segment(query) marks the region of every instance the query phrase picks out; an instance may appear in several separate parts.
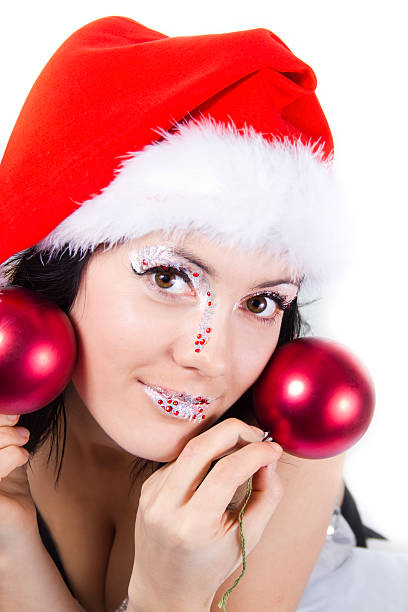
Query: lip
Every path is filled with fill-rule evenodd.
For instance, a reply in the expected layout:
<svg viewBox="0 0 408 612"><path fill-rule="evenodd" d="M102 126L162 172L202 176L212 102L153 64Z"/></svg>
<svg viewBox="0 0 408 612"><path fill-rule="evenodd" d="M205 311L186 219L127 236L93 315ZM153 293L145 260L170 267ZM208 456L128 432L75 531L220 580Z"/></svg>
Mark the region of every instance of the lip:
<svg viewBox="0 0 408 612"><path fill-rule="evenodd" d="M138 381L143 385L149 387L165 395L173 395L182 397L183 396L188 396L197 400L201 400L205 403L209 403L214 401L220 397L220 395L213 397L207 397L202 395L190 393L186 391L182 391L171 389L167 387L163 387L162 385L155 385L150 383L146 383L140 380Z"/></svg>
<svg viewBox="0 0 408 612"><path fill-rule="evenodd" d="M153 402L161 411L174 418L181 419L186 419L198 423L206 418L204 411L209 404L217 398L210 399L203 396L186 394L188 393L173 390L160 386L149 384L139 381L143 386L145 392Z"/></svg>

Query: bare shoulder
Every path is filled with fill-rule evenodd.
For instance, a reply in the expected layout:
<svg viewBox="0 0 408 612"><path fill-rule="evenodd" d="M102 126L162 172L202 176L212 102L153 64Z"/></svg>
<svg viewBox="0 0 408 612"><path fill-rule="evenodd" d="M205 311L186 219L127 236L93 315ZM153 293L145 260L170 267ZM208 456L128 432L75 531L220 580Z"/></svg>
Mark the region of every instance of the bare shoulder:
<svg viewBox="0 0 408 612"><path fill-rule="evenodd" d="M342 489L345 453L327 459L315 460L302 459L283 452L277 469L284 491L281 501L264 531L262 539L247 558L246 573L228 598L228 612L245 612L250 609L255 609L259 612L296 612L300 600L323 546L338 492ZM242 565L219 587L211 607L211 612L219 612L218 603L242 572Z"/></svg>

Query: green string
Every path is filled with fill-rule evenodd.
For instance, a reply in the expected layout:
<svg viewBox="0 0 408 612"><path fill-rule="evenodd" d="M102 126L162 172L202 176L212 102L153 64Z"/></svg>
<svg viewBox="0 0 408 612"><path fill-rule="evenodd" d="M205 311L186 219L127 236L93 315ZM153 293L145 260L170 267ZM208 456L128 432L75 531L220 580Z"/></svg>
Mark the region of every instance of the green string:
<svg viewBox="0 0 408 612"><path fill-rule="evenodd" d="M247 491L246 498L242 507L239 514L240 536L241 546L243 561L243 568L241 574L235 581L232 587L227 590L224 594L221 600L218 604L218 608L223 608L223 612L226 612L225 603L233 589L235 588L245 573L246 569L245 539L243 533L242 522L243 512L247 503L252 492L252 477L250 477L247 482Z"/></svg>

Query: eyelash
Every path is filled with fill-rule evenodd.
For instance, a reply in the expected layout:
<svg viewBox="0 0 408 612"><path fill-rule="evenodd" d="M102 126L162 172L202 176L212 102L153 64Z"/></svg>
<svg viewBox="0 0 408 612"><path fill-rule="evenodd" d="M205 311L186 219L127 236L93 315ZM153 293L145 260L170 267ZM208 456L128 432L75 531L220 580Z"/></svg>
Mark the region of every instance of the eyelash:
<svg viewBox="0 0 408 612"><path fill-rule="evenodd" d="M173 274L182 278L187 284L191 285L191 281L189 277L182 269L178 269L167 265L165 270L159 265L150 268L142 272L137 272L133 266L132 267L133 271L139 276L143 276L147 275L152 276L157 272ZM290 306L290 304L285 305L285 300L282 296L275 292L262 292L251 296L244 301L246 301L252 298L259 297L267 297L273 300L277 305L279 311L286 311ZM271 318L260 317L246 309L245 311L251 319L254 319L262 325L271 325L275 324L278 315L277 311ZM171 294L165 289L161 288L155 284L154 287L158 292L172 298Z"/></svg>

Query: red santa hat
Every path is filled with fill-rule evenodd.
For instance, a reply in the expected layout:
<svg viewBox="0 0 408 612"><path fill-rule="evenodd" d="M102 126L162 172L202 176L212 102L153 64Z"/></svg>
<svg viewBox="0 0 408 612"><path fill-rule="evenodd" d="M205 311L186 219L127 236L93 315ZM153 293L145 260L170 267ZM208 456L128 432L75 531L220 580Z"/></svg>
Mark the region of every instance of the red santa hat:
<svg viewBox="0 0 408 612"><path fill-rule="evenodd" d="M52 56L30 91L13 130L0 167L0 263L21 250L36 245L36 249L54 255L67 247L71 253L83 252L104 243L109 247L158 229L184 232L195 228L219 243L251 249L263 248L284 257L294 275L303 275L310 284L328 280L344 266L347 241L345 209L340 203L332 166L333 144L329 126L315 94L316 78L311 68L295 56L275 34L263 28L221 34L169 37L124 17L108 17L91 22L71 35Z"/></svg>

